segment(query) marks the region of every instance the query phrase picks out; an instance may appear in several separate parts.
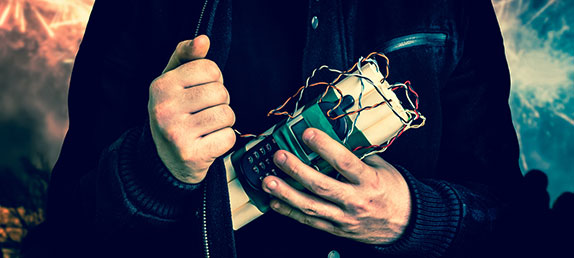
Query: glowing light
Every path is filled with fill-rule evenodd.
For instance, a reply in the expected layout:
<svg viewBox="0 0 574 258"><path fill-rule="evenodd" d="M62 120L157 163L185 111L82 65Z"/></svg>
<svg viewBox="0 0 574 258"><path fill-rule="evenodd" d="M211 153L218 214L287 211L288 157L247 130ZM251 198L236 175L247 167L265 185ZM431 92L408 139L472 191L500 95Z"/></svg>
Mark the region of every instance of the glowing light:
<svg viewBox="0 0 574 258"><path fill-rule="evenodd" d="M68 125L66 111L65 97L74 59L84 33L94 0L0 0L0 76L3 80L0 98L0 120L5 121L14 121L32 127L30 141L21 145L30 147L14 148L17 155L29 155L36 152L48 161L47 167L52 167L56 159ZM10 142L5 144L9 149L20 143Z"/></svg>
<svg viewBox="0 0 574 258"><path fill-rule="evenodd" d="M55 37L54 36L54 32L53 31L47 23L45 19L41 13L34 7L32 7L32 9L37 18L40 22L42 26L46 31L51 38Z"/></svg>
<svg viewBox="0 0 574 258"><path fill-rule="evenodd" d="M513 93L515 94L521 102L522 105L527 108L530 109L535 119L540 117L540 114L531 102L521 94L518 92Z"/></svg>
<svg viewBox="0 0 574 258"><path fill-rule="evenodd" d="M30 19L35 18L46 26L53 28L63 25L70 25L74 24L85 25L94 1L92 0L8 0L6 5L0 7L2 11L0 18L0 29L7 30L11 30L17 28L22 32L26 31L29 25ZM50 17L48 23L46 17ZM32 11L34 14L30 14Z"/></svg>
<svg viewBox="0 0 574 258"><path fill-rule="evenodd" d="M532 120L540 119L540 111L547 111L566 121L573 126L572 120L564 109L567 103L573 98L572 91L574 84L572 77L574 73L574 55L556 48L556 43L564 33L571 29L564 22L560 29L548 31L545 35L539 33L532 25L535 20L542 19L551 7L555 7L561 1L549 0L528 17L529 11L533 9L530 1L516 0L494 0L493 3L500 21L501 28L505 41L506 53L511 72L512 82L512 94L519 102L514 104L514 109L523 113L524 109L529 110L531 115L527 117L528 121L521 122L533 125L538 124ZM528 16L521 20L520 16Z"/></svg>
<svg viewBox="0 0 574 258"><path fill-rule="evenodd" d="M561 112L554 110L553 111L556 115L564 120L573 126L574 126L574 119L570 117L562 112Z"/></svg>
<svg viewBox="0 0 574 258"><path fill-rule="evenodd" d="M0 35L3 41L19 42L23 38L27 38L40 44L39 54L49 61L52 65L67 59L73 58L83 34L94 0L8 0L3 4L0 3ZM12 48L25 47L22 43L19 44L11 44Z"/></svg>
<svg viewBox="0 0 574 258"><path fill-rule="evenodd" d="M528 25L528 24L532 23L535 19L539 18L541 14L545 12L550 6L556 2L556 0L549 0L539 11L534 14L526 24Z"/></svg>

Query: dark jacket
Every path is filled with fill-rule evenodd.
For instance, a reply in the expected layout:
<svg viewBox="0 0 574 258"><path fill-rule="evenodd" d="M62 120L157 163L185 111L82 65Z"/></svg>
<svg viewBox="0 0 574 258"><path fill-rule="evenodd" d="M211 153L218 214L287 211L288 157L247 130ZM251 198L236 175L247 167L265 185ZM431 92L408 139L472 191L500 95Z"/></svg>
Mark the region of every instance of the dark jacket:
<svg viewBox="0 0 574 258"><path fill-rule="evenodd" d="M308 75L312 69L324 64L341 69L348 68L362 55L375 51L385 52L391 61L391 81L411 81L421 97L420 111L429 119L423 128L409 131L381 156L401 170L409 185L413 202L411 220L403 238L388 246L369 246L319 232L276 215L267 215L248 225L233 237L224 171L220 159L213 164L205 181L196 185L183 184L172 177L158 158L147 124L148 85L159 75L178 42L202 34L209 35L212 43L208 56L219 65L224 74L231 38L231 0L185 1L120 1L98 0L95 4L75 65L69 92L70 127L51 178L47 223L52 227L53 253L86 256L93 252L108 256L176 256L201 257L206 250L204 243L205 236L211 257L234 257L237 251L242 257L326 257L329 251L335 249L344 257L397 256L415 256L422 257L495 255L501 239L508 239L515 200L521 176L518 166L518 146L508 107L510 79L499 28L490 0L464 1L416 1L400 0L378 1L309 0L308 17L319 16L320 23L317 29L308 26L303 61L303 74Z"/></svg>

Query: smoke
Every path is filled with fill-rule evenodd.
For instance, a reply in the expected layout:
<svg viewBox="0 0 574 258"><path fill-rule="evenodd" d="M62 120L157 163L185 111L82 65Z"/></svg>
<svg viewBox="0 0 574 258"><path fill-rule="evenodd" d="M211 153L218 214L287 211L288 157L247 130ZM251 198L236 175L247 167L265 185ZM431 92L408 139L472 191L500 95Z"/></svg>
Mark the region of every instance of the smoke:
<svg viewBox="0 0 574 258"><path fill-rule="evenodd" d="M74 58L83 34L93 0L7 0L0 3L0 85L0 141L2 145L0 149L0 167L15 170L22 170L20 159L27 159L40 169L48 169L52 167L56 159L67 128L67 88Z"/></svg>
<svg viewBox="0 0 574 258"><path fill-rule="evenodd" d="M549 192L553 200L564 191L574 191L574 167L569 162L569 156L574 150L574 27L574 8L573 1L549 0L493 0L505 41L506 53L512 77L511 105L514 120L521 146L521 166L524 172L536 168L545 171L549 177Z"/></svg>

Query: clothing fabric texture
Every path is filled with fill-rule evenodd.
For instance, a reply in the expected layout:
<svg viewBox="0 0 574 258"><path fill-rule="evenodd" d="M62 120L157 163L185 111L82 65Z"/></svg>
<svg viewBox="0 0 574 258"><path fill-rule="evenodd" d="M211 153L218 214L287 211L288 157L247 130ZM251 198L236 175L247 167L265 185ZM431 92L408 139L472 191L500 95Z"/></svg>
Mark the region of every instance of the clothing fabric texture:
<svg viewBox="0 0 574 258"><path fill-rule="evenodd" d="M518 146L508 107L510 81L500 30L490 1L415 1L403 0L375 1L311 0L303 12L302 33L292 35L293 42L302 42L300 83L313 69L325 64L338 69L347 69L362 56L374 51L384 52L390 59L390 82L411 81L421 100L420 111L429 119L423 128L408 131L381 156L400 170L409 185L412 199L412 216L404 235L393 244L382 246L366 245L318 231L271 212L236 232L232 230L225 173L221 159L216 160L202 184L185 184L175 179L163 165L156 152L147 120L148 86L161 72L178 42L204 33L212 39L208 57L219 65L225 78L226 68L238 69L240 50L235 50L232 36L242 32L232 29L232 18L241 3L228 0L186 1L167 0L121 1L97 0L74 66L69 93L69 129L50 182L47 221L52 233L50 253L59 257L114 256L205 257L205 235L210 257L326 257L331 250L336 250L344 257L491 257L506 254L498 248L511 246L507 239L513 237L516 211L513 206L520 190L521 175L518 165ZM243 82L236 76L226 84L230 92L233 107L238 117L247 117L240 106L235 107L233 99L256 98L249 85L250 78L266 76L246 69ZM253 131L267 129L266 125L238 121L242 130ZM320 24L314 29L309 21L316 15ZM281 96L288 96L293 90L280 87ZM274 78L288 78L278 70ZM281 9L269 9L269 13L280 13Z"/></svg>

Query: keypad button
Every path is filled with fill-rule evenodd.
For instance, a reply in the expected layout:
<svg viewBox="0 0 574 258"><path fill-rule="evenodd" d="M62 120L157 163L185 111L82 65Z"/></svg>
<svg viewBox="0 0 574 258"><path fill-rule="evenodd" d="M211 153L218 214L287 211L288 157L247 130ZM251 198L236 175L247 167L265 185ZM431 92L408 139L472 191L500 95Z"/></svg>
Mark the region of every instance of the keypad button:
<svg viewBox="0 0 574 258"><path fill-rule="evenodd" d="M255 161L254 160L252 156L248 156L247 158L249 163L251 164Z"/></svg>
<svg viewBox="0 0 574 258"><path fill-rule="evenodd" d="M267 151L271 151L272 149L271 145L267 143L265 146L265 147Z"/></svg>
<svg viewBox="0 0 574 258"><path fill-rule="evenodd" d="M266 152L264 148L262 146L260 149L259 147L259 152L263 155L265 155Z"/></svg>
<svg viewBox="0 0 574 258"><path fill-rule="evenodd" d="M255 166L252 168L255 173L259 174L260 172L259 168L256 166Z"/></svg>
<svg viewBox="0 0 574 258"><path fill-rule="evenodd" d="M266 158L268 159L265 159L265 163L268 165L271 165L271 163L270 159Z"/></svg>
<svg viewBox="0 0 574 258"><path fill-rule="evenodd" d="M263 170L267 169L266 168L266 165L262 162L261 162L257 165Z"/></svg>
<svg viewBox="0 0 574 258"><path fill-rule="evenodd" d="M260 158L260 154L258 152L254 152L253 155L256 159L259 159Z"/></svg>

